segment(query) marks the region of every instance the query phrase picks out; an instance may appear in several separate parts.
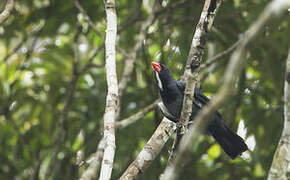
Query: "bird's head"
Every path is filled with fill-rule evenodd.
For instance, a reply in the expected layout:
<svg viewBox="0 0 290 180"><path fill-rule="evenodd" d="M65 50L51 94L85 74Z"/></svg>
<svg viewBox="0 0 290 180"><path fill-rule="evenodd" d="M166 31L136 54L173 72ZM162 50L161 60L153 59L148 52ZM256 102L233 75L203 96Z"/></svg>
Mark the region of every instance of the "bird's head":
<svg viewBox="0 0 290 180"><path fill-rule="evenodd" d="M165 87L169 84L171 83L169 82L173 82L175 81L173 77L171 72L170 72L169 68L162 64L158 62L152 62L152 65L154 69L155 74L155 78L157 82L159 88L162 92L164 90L164 86Z"/></svg>

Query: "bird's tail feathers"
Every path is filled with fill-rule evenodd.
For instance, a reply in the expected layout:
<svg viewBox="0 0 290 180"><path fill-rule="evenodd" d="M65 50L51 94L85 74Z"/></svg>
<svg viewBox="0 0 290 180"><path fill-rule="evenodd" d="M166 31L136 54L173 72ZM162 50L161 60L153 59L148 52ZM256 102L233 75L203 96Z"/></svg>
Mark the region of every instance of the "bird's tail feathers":
<svg viewBox="0 0 290 180"><path fill-rule="evenodd" d="M227 154L233 159L234 159L239 155L240 155L245 151L248 149L248 148L243 139L238 135L231 130L224 124L222 124L224 123L220 124L213 129L210 129L210 131L212 135L226 153Z"/></svg>

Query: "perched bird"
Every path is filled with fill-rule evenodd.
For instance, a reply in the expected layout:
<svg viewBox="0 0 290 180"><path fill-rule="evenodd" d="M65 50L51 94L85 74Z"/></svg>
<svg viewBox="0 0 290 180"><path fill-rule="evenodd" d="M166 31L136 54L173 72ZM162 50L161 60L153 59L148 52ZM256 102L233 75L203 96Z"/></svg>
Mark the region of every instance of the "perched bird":
<svg viewBox="0 0 290 180"><path fill-rule="evenodd" d="M181 114L183 102L184 92L187 83L180 81L176 81L173 76L169 69L164 65L157 62L151 62L155 73L155 77L159 90L162 101L158 105L159 108L162 114L170 120L174 122L178 122ZM211 134L220 145L227 155L234 159L248 149L247 146L242 138L227 127L222 120L220 113L216 112L213 118L209 124L206 130L209 134ZM200 88L195 88L194 92L194 96L195 100L192 106L192 113L189 121L192 121L197 114L200 109L207 104L210 100L202 93Z"/></svg>

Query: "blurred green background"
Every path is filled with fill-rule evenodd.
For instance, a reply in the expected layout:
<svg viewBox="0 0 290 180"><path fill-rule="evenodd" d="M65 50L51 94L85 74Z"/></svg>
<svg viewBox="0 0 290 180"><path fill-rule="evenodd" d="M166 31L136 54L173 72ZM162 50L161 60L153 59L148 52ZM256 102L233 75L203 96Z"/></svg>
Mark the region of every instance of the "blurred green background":
<svg viewBox="0 0 290 180"><path fill-rule="evenodd" d="M89 26L83 14L78 13L72 1L44 0L15 1L15 7L8 19L0 28L0 179L42 179L47 168L54 148L54 138L68 92L68 87L72 77L72 68L74 56L74 38L76 31L76 18L80 24L80 34L78 46L80 61L77 68L82 69L96 49L103 46L104 39L96 34ZM254 42L249 46L246 65L236 85L237 93L230 103L220 110L226 123L235 131L239 124L242 119L247 130L246 136L255 139L255 145L245 158L229 159L211 137L201 137L199 145L193 147L195 150L191 157L191 162L184 167L181 179L197 179L201 180L212 179L265 179L271 164L273 155L281 133L283 124L283 93L285 62L290 40L290 19L288 11L279 21L273 20L267 24ZM143 0L117 0L116 5L118 20L118 29L117 46L128 54L133 51L141 25L152 12L152 5L158 9L166 8L157 17L148 29L146 39L138 51L134 71L122 98L120 119L126 118L152 103L158 96L158 90L154 82L151 61L159 61L167 65L178 79L182 75L195 27L199 18L203 4L200 0L187 0L181 5L167 10L166 7L177 2L173 0ZM51 179L77 179L89 164L77 165L77 152L82 152L85 160L94 152L102 135L103 117L106 93L106 83L104 67L104 49L101 49L91 62L99 67L93 66L79 76L64 126L66 132L65 141L60 152ZM226 0L222 4L215 20L213 29L208 38L203 63L209 56L223 51L235 43L255 20L269 1L265 0L234 1ZM162 118L158 110L154 110L135 123L116 132L116 152L112 179L119 178L149 139ZM223 79L223 74L230 55L226 55L212 66L202 71L201 76L210 72L203 82L203 91L211 97L218 89ZM105 35L106 19L103 0L88 0L80 2L99 31ZM157 179L166 166L170 148L173 140L171 139L150 167L141 175L140 179ZM118 51L117 56L117 71L119 80L123 72L126 56ZM0 12L3 11L6 1L0 0Z"/></svg>

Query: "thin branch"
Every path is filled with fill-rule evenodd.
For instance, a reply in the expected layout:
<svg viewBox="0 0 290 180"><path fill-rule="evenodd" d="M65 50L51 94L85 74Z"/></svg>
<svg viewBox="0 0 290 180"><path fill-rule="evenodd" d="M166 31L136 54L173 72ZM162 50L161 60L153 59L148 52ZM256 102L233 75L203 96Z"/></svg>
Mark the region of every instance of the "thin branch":
<svg viewBox="0 0 290 180"><path fill-rule="evenodd" d="M163 118L162 122L159 125L150 139L136 158L130 165L123 174L120 178L120 180L129 180L136 179L138 175L139 175L143 172L149 167L151 163L156 157L160 152L163 147L171 135L173 134L176 127L175 123L174 123L166 118Z"/></svg>
<svg viewBox="0 0 290 180"><path fill-rule="evenodd" d="M271 167L269 171L268 178L268 180L286 180L287 178L287 169L290 162L290 49L289 47L288 53L288 57L286 61L286 73L284 87L284 125L281 138L280 139L278 146L275 153Z"/></svg>
<svg viewBox="0 0 290 180"><path fill-rule="evenodd" d="M29 59L31 55L31 54L35 49L36 44L38 39L42 32L45 26L46 22L46 18L45 18L43 23L37 28L31 32L30 33L30 34L33 38L32 42L27 51L25 55L25 56L24 60L22 64L19 68L20 69L24 68L23 67L24 62L27 62ZM21 40L12 50L12 51L7 53L3 60L5 61L3 62L7 62L10 57L18 52L21 47L27 42L28 42L29 39L26 33L25 33L24 37ZM35 36L32 36L33 35Z"/></svg>
<svg viewBox="0 0 290 180"><path fill-rule="evenodd" d="M93 156L93 160L90 165L83 173L80 179L83 180L87 180L94 179L98 171L100 163L101 162L103 158L104 144L104 138L102 138L98 145L97 151L92 155L89 157ZM142 109L136 113L125 119L118 122L116 122L116 127L117 129L121 129L126 127L132 124L137 121L142 119L148 112L152 111L155 106L160 100L161 99L158 99L151 104Z"/></svg>
<svg viewBox="0 0 290 180"><path fill-rule="evenodd" d="M145 19L140 16L141 15L141 11L138 11L138 13L136 13L134 17L130 18L126 23L119 28L118 33L119 34L121 33L129 27L140 21L142 21ZM156 11L156 17L157 17L167 11L174 10L179 7L185 4L188 0L182 0L180 1L179 1L175 3L170 4L167 6Z"/></svg>
<svg viewBox="0 0 290 180"><path fill-rule="evenodd" d="M203 54L204 54L204 47L206 43L206 37L211 28L217 12L221 3L221 0L216 1L214 0L206 0L198 23L193 37L191 46L186 65L184 75L182 78L186 83L187 85L185 89L183 102L183 106L178 124L177 125L177 129L176 138L172 149L173 151L171 155L170 153L169 160L169 164L171 164L174 157L174 153L177 149L179 144L182 137L187 128L192 109L192 103L194 100L193 94L195 85L199 74L199 69ZM212 9L212 4L215 4L214 9Z"/></svg>
<svg viewBox="0 0 290 180"><path fill-rule="evenodd" d="M66 131L64 127L64 125L67 120L67 119L69 108L72 102L77 83L80 74L77 71L77 67L79 59L78 46L78 39L80 32L77 24L76 26L77 30L74 39L74 54L72 74L72 78L66 91L67 91L67 95L64 103L64 107L62 111L61 112L60 118L58 122L56 135L54 139L54 150L48 167L45 173L44 180L48 180L55 166L57 160L57 156L61 149L62 145L65 140Z"/></svg>
<svg viewBox="0 0 290 180"><path fill-rule="evenodd" d="M219 59L233 51L240 43L241 41L239 40L237 41L232 45L228 48L222 52L217 54L214 56L206 60L206 62L201 65L200 66L200 70L201 70L208 67L213 64L217 62Z"/></svg>
<svg viewBox="0 0 290 180"><path fill-rule="evenodd" d="M95 49L91 56L89 58L87 62L84 66L80 71L80 74L83 74L88 70L93 67L100 68L100 67L104 67L104 64L97 65L92 63L92 62L94 59L100 52L104 47L105 46L100 46L99 48Z"/></svg>
<svg viewBox="0 0 290 180"><path fill-rule="evenodd" d="M101 162L103 158L104 152L105 141L104 138L102 138L99 143L97 149L97 150L94 154L92 158L93 158L91 164L90 162L90 166L85 170L80 179L81 180L90 180L96 178Z"/></svg>
<svg viewBox="0 0 290 180"><path fill-rule="evenodd" d="M191 152L191 148L196 139L200 134L206 127L210 120L210 119L214 112L222 106L234 95L235 91L234 86L237 79L245 63L246 58L244 58L246 49L248 45L263 27L268 20L273 17L280 15L282 12L282 10L287 10L290 6L290 2L282 0L275 0L270 2L261 14L256 22L253 23L242 39L240 45L234 52L231 57L224 76L224 82L217 94L212 99L209 104L202 109L198 114L194 120L195 122L190 129L188 133L182 138L178 152L172 166L167 166L163 178L167 180L172 180L177 178L181 170L181 164L187 162L189 152Z"/></svg>
<svg viewBox="0 0 290 180"><path fill-rule="evenodd" d="M157 100L153 102L153 103L142 109L135 114L134 114L131 116L123 120L116 122L116 128L122 128L126 127L131 124L135 122L145 116L148 112L152 111L152 110L160 100L160 99Z"/></svg>
<svg viewBox="0 0 290 180"><path fill-rule="evenodd" d="M125 30L134 24L140 21L144 20L145 19L141 17L141 11L138 11L138 13L136 13L134 17L129 19L130 20L126 21L126 23L120 27L117 33L119 34L123 32L125 31L123 30Z"/></svg>
<svg viewBox="0 0 290 180"><path fill-rule="evenodd" d="M3 60L5 61L3 62L7 62L9 58L17 52L23 45L27 39L27 37L24 37L13 49L11 52L12 53L7 53Z"/></svg>
<svg viewBox="0 0 290 180"><path fill-rule="evenodd" d="M179 1L175 3L170 4L167 6L163 8L156 11L156 15L158 16L167 11L174 10L179 7L185 4L188 0L183 0Z"/></svg>
<svg viewBox="0 0 290 180"><path fill-rule="evenodd" d="M137 36L137 40L132 50L128 53L127 53L121 50L122 54L128 54L127 58L125 61L124 68L119 84L119 94L118 103L119 105L117 110L116 117L118 120L120 113L121 108L120 110L121 99L129 81L130 81L131 75L133 72L135 63L137 58L137 54L140 49L141 48L143 43L146 38L148 30L148 29L154 22L156 18L156 15L155 10L153 7L151 15L149 15L147 19L141 24L141 28L140 32ZM156 0L155 3L157 2Z"/></svg>
<svg viewBox="0 0 290 180"><path fill-rule="evenodd" d="M98 35L103 39L105 38L103 34L97 29L92 21L88 15L88 14L84 9L79 2L79 0L75 0L75 5L78 10L86 17L84 18L92 29L94 30L97 35Z"/></svg>
<svg viewBox="0 0 290 180"><path fill-rule="evenodd" d="M111 177L112 170L115 152L115 120L116 112L118 104L117 105L118 97L118 84L116 70L116 49L117 23L117 16L115 8L115 0L106 0L105 5L106 9L107 21L107 26L105 46L106 58L106 77L107 81L108 91L106 99L106 106L104 116L104 137L105 143L104 154L102 162L101 170L99 179L102 180L110 179Z"/></svg>
<svg viewBox="0 0 290 180"><path fill-rule="evenodd" d="M7 0L7 2L4 10L0 15L0 25L7 19L13 9L14 5L14 0Z"/></svg>

